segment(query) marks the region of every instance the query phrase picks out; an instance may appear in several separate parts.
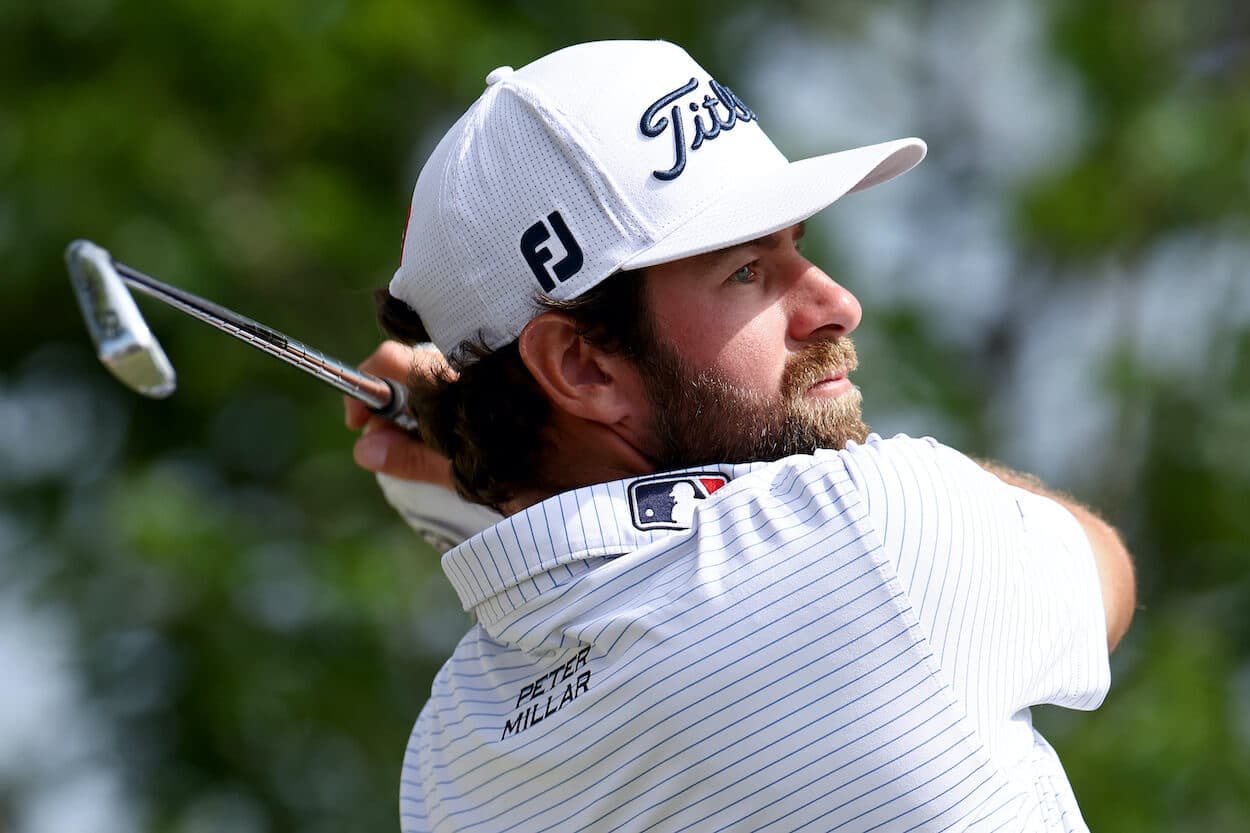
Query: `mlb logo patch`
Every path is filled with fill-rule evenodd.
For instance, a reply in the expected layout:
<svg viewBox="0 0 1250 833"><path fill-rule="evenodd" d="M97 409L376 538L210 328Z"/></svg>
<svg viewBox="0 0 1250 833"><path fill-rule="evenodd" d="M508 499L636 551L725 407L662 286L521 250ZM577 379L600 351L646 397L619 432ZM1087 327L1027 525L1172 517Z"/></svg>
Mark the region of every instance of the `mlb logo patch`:
<svg viewBox="0 0 1250 833"><path fill-rule="evenodd" d="M697 502L705 499L729 482L726 477L716 472L694 472L674 475L662 475L635 481L628 486L628 493L633 524L640 530L647 531L660 529L675 530L690 529Z"/></svg>

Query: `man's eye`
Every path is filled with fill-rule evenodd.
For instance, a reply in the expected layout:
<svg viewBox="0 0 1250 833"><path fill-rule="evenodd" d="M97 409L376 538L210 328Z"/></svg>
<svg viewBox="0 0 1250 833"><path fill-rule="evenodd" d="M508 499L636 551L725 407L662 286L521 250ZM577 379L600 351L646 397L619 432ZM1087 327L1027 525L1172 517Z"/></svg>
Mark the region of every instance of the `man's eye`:
<svg viewBox="0 0 1250 833"><path fill-rule="evenodd" d="M750 283L754 281L755 277L754 264L748 264L743 266L731 274L728 280L734 283Z"/></svg>

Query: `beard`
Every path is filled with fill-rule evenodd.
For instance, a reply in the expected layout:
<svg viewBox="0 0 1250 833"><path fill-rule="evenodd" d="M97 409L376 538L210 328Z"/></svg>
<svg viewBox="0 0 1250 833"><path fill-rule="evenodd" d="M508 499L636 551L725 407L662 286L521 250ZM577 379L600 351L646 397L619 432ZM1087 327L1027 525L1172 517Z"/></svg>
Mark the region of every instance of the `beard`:
<svg viewBox="0 0 1250 833"><path fill-rule="evenodd" d="M654 447L652 454L659 471L716 463L736 463L770 461L823 448L842 449L850 439L863 443L870 432L862 417L862 397L857 387L833 399L809 399L804 396L811 387L837 369L854 370L858 360L850 338L836 340L817 343L788 360L778 392L768 394L739 386L714 369L696 371L666 344L656 338L637 362L652 406Z"/></svg>

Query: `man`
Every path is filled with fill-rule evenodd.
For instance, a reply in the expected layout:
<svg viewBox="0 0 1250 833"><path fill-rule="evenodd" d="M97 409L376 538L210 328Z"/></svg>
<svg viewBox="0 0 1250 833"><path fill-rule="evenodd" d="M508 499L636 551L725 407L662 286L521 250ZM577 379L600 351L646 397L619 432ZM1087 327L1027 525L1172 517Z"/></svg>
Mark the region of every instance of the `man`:
<svg viewBox="0 0 1250 833"><path fill-rule="evenodd" d="M402 777L401 813L404 830L1084 830L1057 755L1031 727L1028 708L1036 702L1095 709L1109 686L1107 654L1126 630L1133 605L1132 567L1116 533L1086 510L1016 474L992 472L934 441L870 436L849 376L858 363L850 337L862 314L855 298L801 254L802 222L840 197L900 175L922 159L924 144L911 138L789 164L773 147L742 100L670 43L608 42L569 47L523 68L494 70L484 93L438 145L416 183L401 266L382 301L382 321L409 341L432 339L451 363L388 342L365 365L380 372L413 373L413 396L426 446L375 421L355 449L364 467L455 486L507 518L445 554L443 568L476 623L441 671L409 741ZM367 415L353 406L348 424L364 425Z"/></svg>

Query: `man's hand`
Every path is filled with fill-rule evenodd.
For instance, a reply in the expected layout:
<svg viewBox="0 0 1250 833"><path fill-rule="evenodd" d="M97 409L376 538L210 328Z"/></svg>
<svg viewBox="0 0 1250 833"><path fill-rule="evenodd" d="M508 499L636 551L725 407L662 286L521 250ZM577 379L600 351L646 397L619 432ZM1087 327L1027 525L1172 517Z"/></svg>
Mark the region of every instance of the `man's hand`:
<svg viewBox="0 0 1250 833"><path fill-rule="evenodd" d="M353 457L357 464L366 470L383 473L402 479L428 482L452 489L450 461L413 436L385 420L370 413L364 404L344 396L345 420L348 429L364 429L353 450ZM391 378L404 384L414 373L430 377L447 372L447 365L441 353L431 346L410 347L395 341L385 341L359 367L366 372Z"/></svg>
<svg viewBox="0 0 1250 833"><path fill-rule="evenodd" d="M1131 558L1117 531L1094 513L1067 495L1049 490L1036 476L1016 472L992 462L979 460L980 465L1006 483L1054 500L1068 510L1079 523L1088 539L1095 558L1105 613L1109 651L1113 650L1128 630L1136 605L1135 577Z"/></svg>

